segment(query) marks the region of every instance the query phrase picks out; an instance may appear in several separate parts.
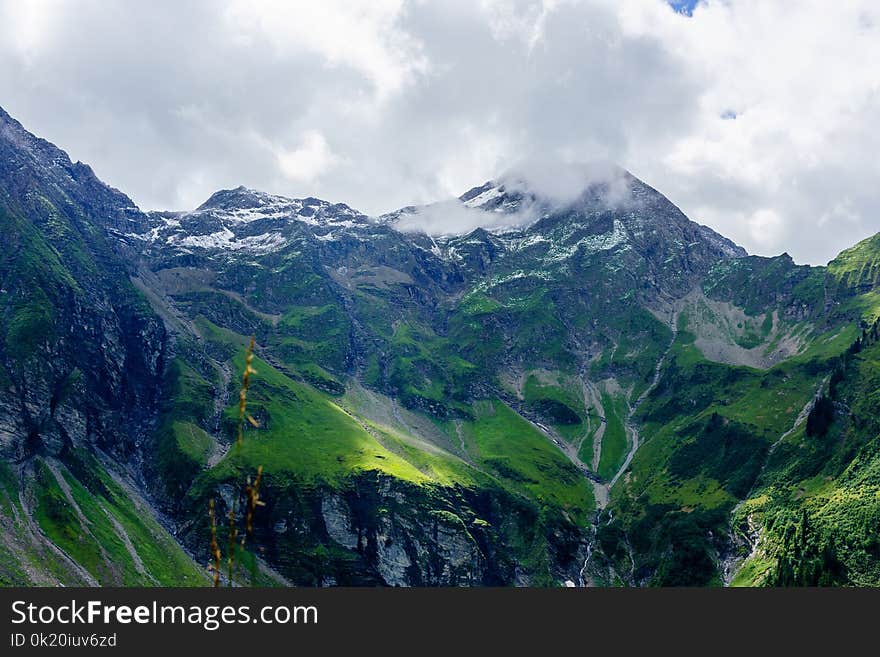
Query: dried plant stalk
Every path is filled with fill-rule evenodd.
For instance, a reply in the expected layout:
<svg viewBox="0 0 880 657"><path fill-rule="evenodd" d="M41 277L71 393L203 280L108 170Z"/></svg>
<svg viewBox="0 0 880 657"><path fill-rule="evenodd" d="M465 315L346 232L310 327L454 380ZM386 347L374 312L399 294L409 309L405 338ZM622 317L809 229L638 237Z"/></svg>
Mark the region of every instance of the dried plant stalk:
<svg viewBox="0 0 880 657"><path fill-rule="evenodd" d="M228 513L229 525L228 548L228 556L227 560L228 570L228 585L233 586L233 577L235 560L237 532L235 511L233 507Z"/></svg>
<svg viewBox="0 0 880 657"><path fill-rule="evenodd" d="M237 435L237 449L241 450L245 420L255 428L259 428L259 423L247 413L247 394L250 384L250 377L257 372L252 366L255 346L255 339L252 335L245 353L245 364L239 396ZM245 521L246 532L240 541L240 548L244 549L247 537L252 536L256 507L266 505L260 499L259 491L262 478L263 468L261 464L253 481L248 477L245 488L245 494L247 501L247 509ZM209 501L209 513L211 532L211 540L210 549L213 562L208 568L213 574L213 585L217 588L220 584L221 570L223 558L217 538L217 524L214 498ZM234 506L228 512L229 523L227 564L228 574L228 585L232 587L239 532L237 526Z"/></svg>
<svg viewBox="0 0 880 657"><path fill-rule="evenodd" d="M258 428L259 424L252 417L246 414L247 393L250 383L250 375L257 372L252 366L255 344L255 337L252 336L245 354L245 364L239 396L239 412L237 430L237 446L240 450L243 440L243 432L245 419L254 426Z"/></svg>
<svg viewBox="0 0 880 657"><path fill-rule="evenodd" d="M209 502L209 515L211 531L211 542L210 546L213 563L209 569L213 571L213 586L218 587L220 583L220 577L222 556L217 539L217 527L215 509L215 502L213 498Z"/></svg>
<svg viewBox="0 0 880 657"><path fill-rule="evenodd" d="M246 538L253 535L253 521L255 513L257 507L266 505L260 499L259 491L263 470L262 464L257 470L257 474L252 484L249 477L245 490L247 501L246 528L246 534L241 541L241 546L244 547Z"/></svg>

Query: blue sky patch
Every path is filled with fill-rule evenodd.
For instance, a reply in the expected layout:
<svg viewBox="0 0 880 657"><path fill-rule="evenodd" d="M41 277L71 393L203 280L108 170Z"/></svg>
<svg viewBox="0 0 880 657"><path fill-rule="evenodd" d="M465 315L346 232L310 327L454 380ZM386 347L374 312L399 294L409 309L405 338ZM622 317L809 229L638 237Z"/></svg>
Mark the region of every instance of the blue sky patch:
<svg viewBox="0 0 880 657"><path fill-rule="evenodd" d="M699 0L667 0L670 5L678 12L691 17L694 7L698 4Z"/></svg>

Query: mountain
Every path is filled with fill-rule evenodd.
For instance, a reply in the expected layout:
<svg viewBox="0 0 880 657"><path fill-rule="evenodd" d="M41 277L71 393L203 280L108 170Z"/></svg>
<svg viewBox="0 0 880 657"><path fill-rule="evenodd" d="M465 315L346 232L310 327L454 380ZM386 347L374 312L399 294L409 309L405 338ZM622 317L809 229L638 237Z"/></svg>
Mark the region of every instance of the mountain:
<svg viewBox="0 0 880 657"><path fill-rule="evenodd" d="M18 123L0 110L0 224L7 243L0 256L0 495L0 581L42 584L184 584L205 581L201 571L152 513L139 484L143 441L148 437L158 401L157 392L165 369L168 338L164 326L130 282L131 262L119 255L109 231L137 226L147 219L126 196L100 182L88 166L73 162L56 147L27 133Z"/></svg>
<svg viewBox="0 0 880 657"><path fill-rule="evenodd" d="M247 482L262 468L253 534L236 562L236 582L316 585L805 584L876 584L880 579L878 543L877 416L877 237L846 251L826 267L799 266L789 256L758 257L689 219L659 192L618 167L602 165L540 180L516 171L473 188L455 200L369 217L344 204L272 195L242 187L219 191L192 212L145 212L3 113L0 119L0 215L13 248L0 255L3 343L0 352L0 523L0 582L201 583L210 553L209 499L225 538L229 512L244 533ZM242 444L236 445L239 387L249 335L256 343Z"/></svg>

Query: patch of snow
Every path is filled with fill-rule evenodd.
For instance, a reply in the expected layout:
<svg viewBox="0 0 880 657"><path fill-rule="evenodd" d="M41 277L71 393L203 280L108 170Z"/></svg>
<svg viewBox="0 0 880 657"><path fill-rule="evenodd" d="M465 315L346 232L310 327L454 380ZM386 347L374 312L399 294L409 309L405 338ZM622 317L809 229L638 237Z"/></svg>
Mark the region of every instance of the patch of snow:
<svg viewBox="0 0 880 657"><path fill-rule="evenodd" d="M191 235L177 240L171 235L167 241L170 245L175 243L181 246L188 247L194 247L206 249L214 249L227 248L235 236L233 232L227 228L223 228L222 230L212 233L204 235Z"/></svg>
<svg viewBox="0 0 880 657"><path fill-rule="evenodd" d="M355 228L358 224L351 220L338 220L332 217L325 219L324 224L331 225L335 227L344 228ZM297 217L298 221L302 218Z"/></svg>
<svg viewBox="0 0 880 657"><path fill-rule="evenodd" d="M612 249L627 242L627 234L621 222L615 218L612 231L603 234L587 236L570 245L554 245L547 253L544 261L553 262L558 262L568 259L582 249L588 253L595 253Z"/></svg>
<svg viewBox="0 0 880 657"><path fill-rule="evenodd" d="M276 250L284 246L288 241L279 233L265 233L267 234L246 237L231 243L228 247L234 250L244 250L253 253L268 253Z"/></svg>
<svg viewBox="0 0 880 657"><path fill-rule="evenodd" d="M443 252L437 244L433 237L431 237L432 246L430 250L432 254L441 259L444 257Z"/></svg>
<svg viewBox="0 0 880 657"><path fill-rule="evenodd" d="M204 235L192 235L177 239L174 235L167 238L167 243L171 244L180 248L198 248L208 250L246 251L252 253L259 254L268 253L283 247L287 242L283 235L273 232L237 239L234 233L227 227L219 231Z"/></svg>
<svg viewBox="0 0 880 657"><path fill-rule="evenodd" d="M302 209L302 203L298 201L276 197L277 201L271 203L267 202L259 207L226 209L209 208L188 213L185 217L196 217L202 215L210 215L223 222L228 222L234 224L244 224L263 219L276 219L295 214Z"/></svg>
<svg viewBox="0 0 880 657"><path fill-rule="evenodd" d="M465 206L473 208L479 207L487 203L492 200L501 196L505 193L503 187L500 186L491 188L468 200L463 202Z"/></svg>
<svg viewBox="0 0 880 657"><path fill-rule="evenodd" d="M551 243L545 236L536 233L522 237L508 238L505 241L509 249L513 251L519 251L543 242Z"/></svg>
<svg viewBox="0 0 880 657"><path fill-rule="evenodd" d="M553 276L549 272L542 270L532 270L528 271L520 269L504 275L498 275L494 276L489 280L477 284L469 294L480 292L520 279L527 278L538 278L544 280L552 280Z"/></svg>

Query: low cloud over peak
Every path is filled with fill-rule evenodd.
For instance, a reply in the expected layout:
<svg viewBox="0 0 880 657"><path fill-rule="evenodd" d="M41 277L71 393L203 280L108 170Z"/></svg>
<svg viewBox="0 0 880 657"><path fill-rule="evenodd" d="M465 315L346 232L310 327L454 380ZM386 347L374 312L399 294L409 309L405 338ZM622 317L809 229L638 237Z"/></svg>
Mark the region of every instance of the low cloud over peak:
<svg viewBox="0 0 880 657"><path fill-rule="evenodd" d="M624 206L635 202L631 194L631 184L635 179L626 171L613 163L602 161L588 163L568 162L547 156L537 156L525 159L490 181L471 189L459 197L418 206L411 206L383 216L382 220L394 224L399 230L425 233L436 236L466 233L477 228L498 231L524 228L550 212L576 203L587 196L599 198L610 207Z"/></svg>

